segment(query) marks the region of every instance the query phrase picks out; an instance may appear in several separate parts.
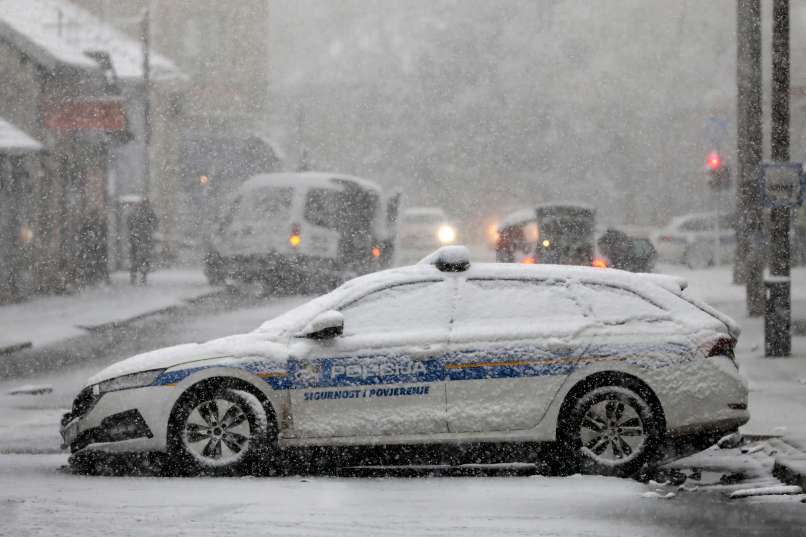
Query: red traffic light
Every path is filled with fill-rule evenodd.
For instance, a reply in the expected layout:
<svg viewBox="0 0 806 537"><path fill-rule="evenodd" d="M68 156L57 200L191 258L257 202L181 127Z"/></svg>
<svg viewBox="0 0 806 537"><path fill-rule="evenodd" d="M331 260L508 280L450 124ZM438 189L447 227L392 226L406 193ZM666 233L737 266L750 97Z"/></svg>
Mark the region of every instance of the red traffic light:
<svg viewBox="0 0 806 537"><path fill-rule="evenodd" d="M721 157L716 151L712 151L707 155L706 164L708 168L712 171L716 171L720 168L722 164Z"/></svg>

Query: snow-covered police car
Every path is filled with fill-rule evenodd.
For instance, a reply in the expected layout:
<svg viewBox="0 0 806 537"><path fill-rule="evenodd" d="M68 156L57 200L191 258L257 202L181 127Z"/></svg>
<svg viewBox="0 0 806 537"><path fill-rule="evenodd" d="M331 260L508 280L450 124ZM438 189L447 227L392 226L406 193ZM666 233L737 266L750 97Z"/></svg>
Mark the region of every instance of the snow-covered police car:
<svg viewBox="0 0 806 537"><path fill-rule="evenodd" d="M302 446L337 446L460 443L555 442L585 471L624 475L681 439L710 439L735 430L749 419L747 385L739 374L732 351L740 330L732 320L684 293L685 282L672 277L575 266L472 264L464 246L443 247L417 265L365 275L264 324L251 333L162 349L118 362L90 378L61 423L64 443L76 457L101 452L162 452L196 472L223 473L243 471L259 460L277 460L278 450Z"/></svg>

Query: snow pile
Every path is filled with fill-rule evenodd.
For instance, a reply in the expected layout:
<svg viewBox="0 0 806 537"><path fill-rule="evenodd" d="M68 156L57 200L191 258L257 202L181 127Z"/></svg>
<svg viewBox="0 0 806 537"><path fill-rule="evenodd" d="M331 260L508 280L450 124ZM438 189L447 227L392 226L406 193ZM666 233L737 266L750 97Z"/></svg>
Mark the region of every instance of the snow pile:
<svg viewBox="0 0 806 537"><path fill-rule="evenodd" d="M642 498L657 499L671 499L675 497L675 493L669 492L665 494L661 492L655 491L646 491L641 496Z"/></svg>
<svg viewBox="0 0 806 537"><path fill-rule="evenodd" d="M50 393L53 391L53 387L50 385L34 385L28 384L26 385L20 386L12 389L8 391L8 395L40 395Z"/></svg>
<svg viewBox="0 0 806 537"><path fill-rule="evenodd" d="M41 151L42 147L41 144L20 130L10 123L0 118L0 152L7 154L10 153L20 153Z"/></svg>
<svg viewBox="0 0 806 537"><path fill-rule="evenodd" d="M788 485L776 485L776 486L742 489L734 491L730 494L730 498L733 499L745 498L755 496L784 495L797 495L802 493L802 490L800 486Z"/></svg>

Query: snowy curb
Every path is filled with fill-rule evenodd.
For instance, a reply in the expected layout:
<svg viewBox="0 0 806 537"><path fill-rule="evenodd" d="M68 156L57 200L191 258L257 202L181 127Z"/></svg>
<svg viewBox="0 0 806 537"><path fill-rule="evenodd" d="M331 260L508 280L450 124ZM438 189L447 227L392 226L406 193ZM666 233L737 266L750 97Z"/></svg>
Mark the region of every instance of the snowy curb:
<svg viewBox="0 0 806 537"><path fill-rule="evenodd" d="M227 287L219 287L182 299L178 299L175 303L162 307L142 312L127 318L114 320L109 322L91 325L82 324L72 325L76 328L89 333L100 332L129 325L129 324L154 316L170 312L194 304L210 297L216 296L227 292ZM19 343L15 343L9 346L0 347L0 357L12 355L20 351L32 348L40 348L59 343L63 340L58 340L39 345L34 345L29 341ZM76 336L64 338L64 340L71 339Z"/></svg>
<svg viewBox="0 0 806 537"><path fill-rule="evenodd" d="M806 490L806 450L795 441L786 439L781 439L770 443L777 451L774 457L773 475L785 483L792 485L796 485Z"/></svg>
<svg viewBox="0 0 806 537"><path fill-rule="evenodd" d="M25 341L27 342L16 343L8 346L0 347L0 355L10 354L32 347L32 343L29 341Z"/></svg>
<svg viewBox="0 0 806 537"><path fill-rule="evenodd" d="M189 304L191 305L210 297L225 293L227 288L217 288L210 291L189 298L183 299L176 303L160 308L144 312L125 319L121 319L105 323L94 325L75 325L79 328L91 332L98 332L121 327L147 318L180 309Z"/></svg>

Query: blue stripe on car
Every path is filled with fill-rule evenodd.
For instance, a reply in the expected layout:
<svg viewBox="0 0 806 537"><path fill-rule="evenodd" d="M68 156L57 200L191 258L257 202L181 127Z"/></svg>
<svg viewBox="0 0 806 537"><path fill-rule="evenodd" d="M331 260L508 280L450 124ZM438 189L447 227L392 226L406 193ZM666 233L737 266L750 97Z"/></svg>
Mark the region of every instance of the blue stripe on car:
<svg viewBox="0 0 806 537"><path fill-rule="evenodd" d="M155 380L154 385L176 384L195 372L212 367L233 366L247 371L261 378L275 390L425 383L435 382L567 375L600 360L617 360L641 367L662 368L693 359L696 354L686 344L670 343L650 348L638 349L630 347L630 352L614 352L612 347L591 345L584 347L584 355L576 352L558 353L533 348L509 349L505 352L490 353L477 350L452 351L427 359L414 359L405 353L372 355L353 357L334 357L300 360L292 357L288 359L287 370L280 369L281 363L258 360L234 364L215 364L165 372Z"/></svg>

